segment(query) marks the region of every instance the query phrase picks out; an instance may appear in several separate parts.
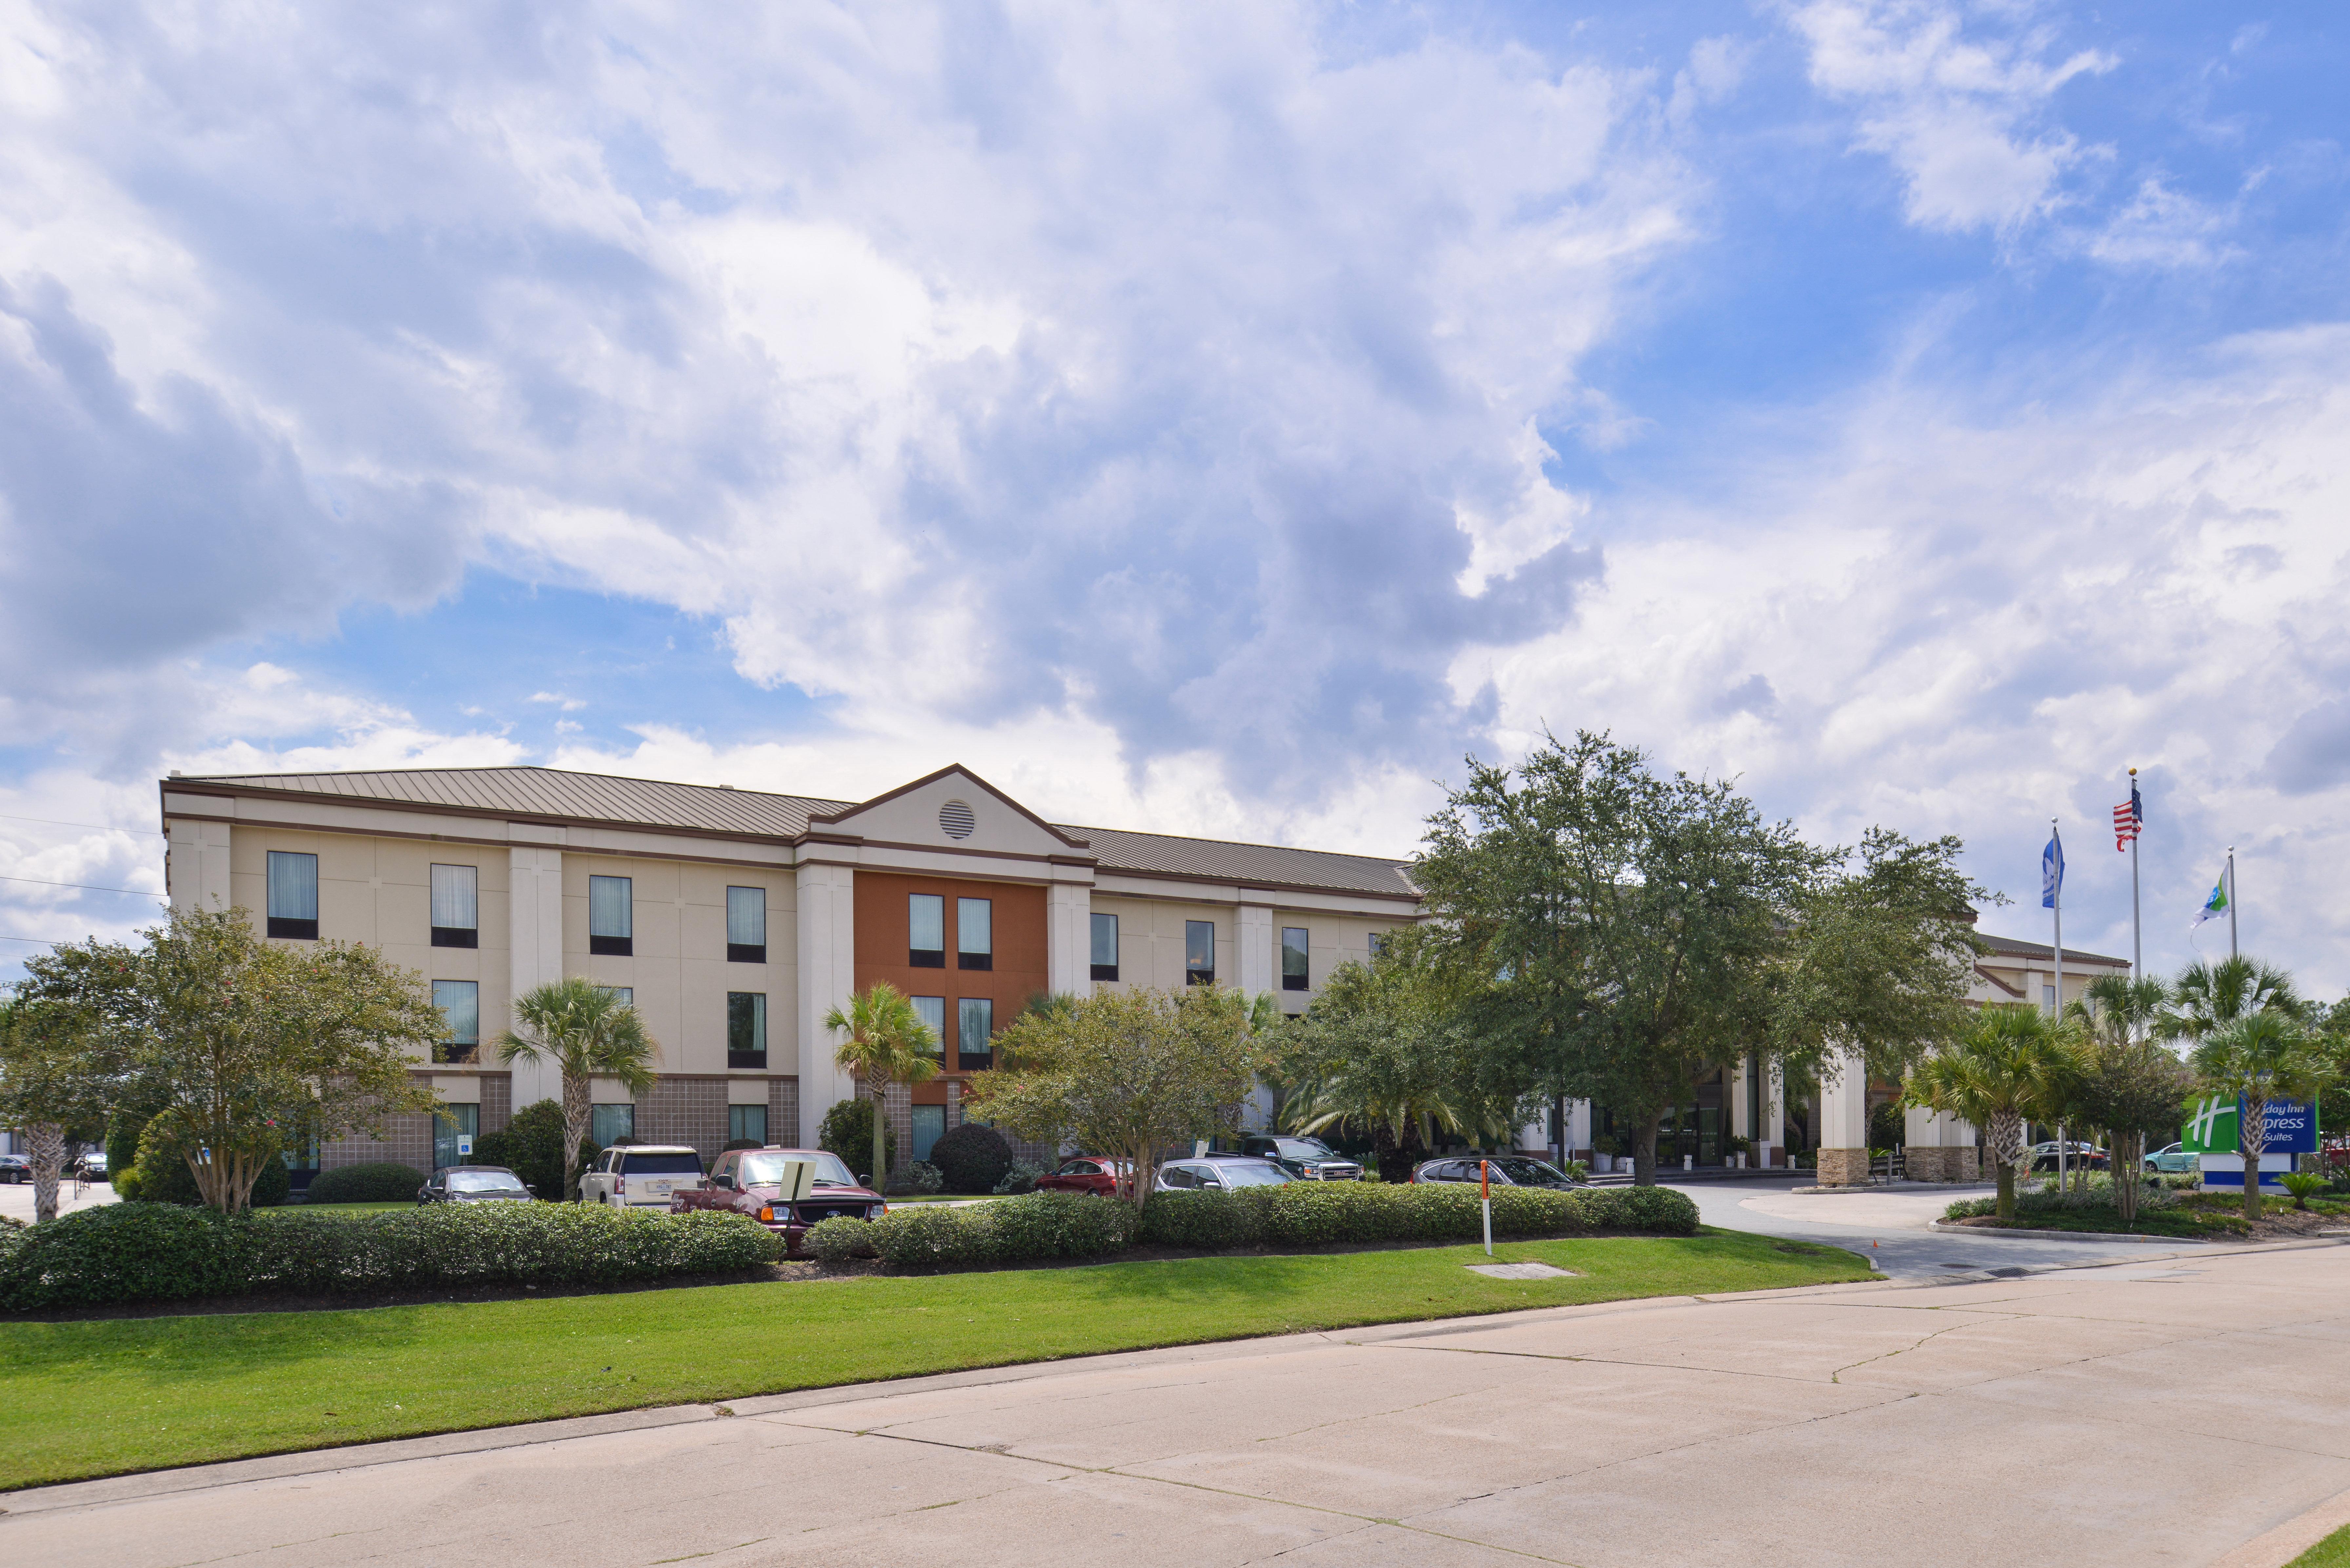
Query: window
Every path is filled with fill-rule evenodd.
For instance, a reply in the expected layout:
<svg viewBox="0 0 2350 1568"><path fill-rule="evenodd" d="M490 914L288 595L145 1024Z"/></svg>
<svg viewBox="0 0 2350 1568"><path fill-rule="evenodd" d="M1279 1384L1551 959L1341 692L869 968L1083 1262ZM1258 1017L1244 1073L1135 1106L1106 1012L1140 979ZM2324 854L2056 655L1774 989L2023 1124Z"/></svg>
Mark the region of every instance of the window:
<svg viewBox="0 0 2350 1568"><path fill-rule="evenodd" d="M1375 961L1383 956L1386 941L1385 934L1373 932L1367 936L1367 955Z"/></svg>
<svg viewBox="0 0 2350 1568"><path fill-rule="evenodd" d="M1303 928L1284 928L1282 932L1282 988L1286 991L1305 991L1309 989L1309 929Z"/></svg>
<svg viewBox="0 0 2350 1568"><path fill-rule="evenodd" d="M634 1139L634 1104L624 1103L597 1104L591 1106L590 1142L606 1148L622 1139ZM610 1165L607 1164L601 1168L608 1169Z"/></svg>
<svg viewBox="0 0 2350 1568"><path fill-rule="evenodd" d="M632 956L632 877L593 876L589 877L589 953L614 956Z"/></svg>
<svg viewBox="0 0 2350 1568"><path fill-rule="evenodd" d="M764 1146L767 1141L767 1106L764 1105L734 1105L728 1107L729 1142L749 1141Z"/></svg>
<svg viewBox="0 0 2350 1568"><path fill-rule="evenodd" d="M764 1069L767 1064L767 998L765 993L729 992L727 996L728 1065L730 1069L750 1068Z"/></svg>
<svg viewBox="0 0 2350 1568"><path fill-rule="evenodd" d="M430 904L431 940L432 946L473 949L478 947L478 874L476 867L436 864L430 866Z"/></svg>
<svg viewBox="0 0 2350 1568"><path fill-rule="evenodd" d="M1095 913L1090 916L1091 934L1091 980L1097 981L1116 981L1118 978L1118 925L1116 914Z"/></svg>
<svg viewBox="0 0 2350 1568"><path fill-rule="evenodd" d="M729 961L760 963L766 962L766 892L763 888L729 887L727 890L727 957Z"/></svg>
<svg viewBox="0 0 2350 1568"><path fill-rule="evenodd" d="M474 1061L479 1044L479 982L465 981L433 981L432 999L445 1019L443 1040L433 1049L435 1062L452 1064Z"/></svg>
<svg viewBox="0 0 2350 1568"><path fill-rule="evenodd" d="M983 1070L992 1066L993 1001L985 998L964 998L958 1001L958 1069L965 1071Z"/></svg>
<svg viewBox="0 0 2350 1568"><path fill-rule="evenodd" d="M919 968L944 968L943 898L941 895L909 895L909 965Z"/></svg>
<svg viewBox="0 0 2350 1568"><path fill-rule="evenodd" d="M470 1145L461 1146L460 1138L470 1140L479 1134L479 1106L475 1104L450 1104L435 1116L433 1126L434 1143L433 1158L435 1169L465 1163L470 1158Z"/></svg>
<svg viewBox="0 0 2350 1568"><path fill-rule="evenodd" d="M935 1144L944 1132L945 1106L941 1105L930 1106L917 1105L910 1107L910 1127L912 1137L912 1158L916 1160L927 1160Z"/></svg>
<svg viewBox="0 0 2350 1568"><path fill-rule="evenodd" d="M963 971L991 971L993 953L992 932L992 899L962 898L958 899L957 924L958 966Z"/></svg>
<svg viewBox="0 0 2350 1568"><path fill-rule="evenodd" d="M610 986L598 988L625 1006L633 1007L633 987L622 986Z"/></svg>
<svg viewBox="0 0 2350 1568"><path fill-rule="evenodd" d="M2043 1003L2045 1010L2052 1013L2057 1011L2056 989L2054 984L2043 984Z"/></svg>
<svg viewBox="0 0 2350 1568"><path fill-rule="evenodd" d="M1215 979L1215 929L1212 921L1187 920L1185 924L1186 950L1186 984L1212 984Z"/></svg>
<svg viewBox="0 0 2350 1568"><path fill-rule="evenodd" d="M623 1175L660 1175L701 1177L703 1173L699 1155L690 1152L639 1153L631 1151L619 1157L615 1163L615 1170Z"/></svg>
<svg viewBox="0 0 2350 1568"><path fill-rule="evenodd" d="M317 940L318 935L317 857L315 854L270 851L266 856L266 935L273 938Z"/></svg>
<svg viewBox="0 0 2350 1568"><path fill-rule="evenodd" d="M945 999L941 996L911 996L909 1000L917 1016L931 1033L931 1039L928 1053L934 1057L942 1057L946 1029L945 1021Z"/></svg>

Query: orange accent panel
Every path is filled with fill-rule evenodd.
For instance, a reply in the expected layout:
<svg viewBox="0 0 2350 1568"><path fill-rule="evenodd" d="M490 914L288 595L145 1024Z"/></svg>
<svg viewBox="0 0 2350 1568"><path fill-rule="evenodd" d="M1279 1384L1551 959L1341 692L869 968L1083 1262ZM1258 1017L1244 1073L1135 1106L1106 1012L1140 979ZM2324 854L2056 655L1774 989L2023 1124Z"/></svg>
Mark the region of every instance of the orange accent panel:
<svg viewBox="0 0 2350 1568"><path fill-rule="evenodd" d="M965 998L991 998L998 1033L1007 1026L1032 995L1049 987L1045 890L1038 886L860 871L855 873L853 981L858 991L884 981L910 995L941 995L946 999L944 1054L948 1075L956 1075L958 1000ZM945 898L946 969L916 969L907 962L910 935L907 897L931 893ZM985 972L957 969L957 898L983 898L993 900L993 969Z"/></svg>

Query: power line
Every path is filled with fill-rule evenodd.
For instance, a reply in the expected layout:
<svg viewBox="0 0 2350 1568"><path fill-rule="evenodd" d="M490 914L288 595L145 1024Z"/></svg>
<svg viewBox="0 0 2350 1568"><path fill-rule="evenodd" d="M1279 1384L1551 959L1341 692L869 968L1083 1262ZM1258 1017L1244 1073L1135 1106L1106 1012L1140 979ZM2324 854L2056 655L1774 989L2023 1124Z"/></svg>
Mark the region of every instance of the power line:
<svg viewBox="0 0 2350 1568"><path fill-rule="evenodd" d="M102 825L32 817L19 815L0 813L0 819L41 823L56 826L67 826L91 828L102 831L162 836L161 830L141 829L113 825Z"/></svg>
<svg viewBox="0 0 2350 1568"><path fill-rule="evenodd" d="M40 945L67 945L63 940L34 939L13 936L0 935L0 940L24 942Z"/></svg>
<svg viewBox="0 0 2350 1568"><path fill-rule="evenodd" d="M109 888L18 877L0 876L0 880L28 883L38 885L150 897L161 899L166 896L158 890Z"/></svg>

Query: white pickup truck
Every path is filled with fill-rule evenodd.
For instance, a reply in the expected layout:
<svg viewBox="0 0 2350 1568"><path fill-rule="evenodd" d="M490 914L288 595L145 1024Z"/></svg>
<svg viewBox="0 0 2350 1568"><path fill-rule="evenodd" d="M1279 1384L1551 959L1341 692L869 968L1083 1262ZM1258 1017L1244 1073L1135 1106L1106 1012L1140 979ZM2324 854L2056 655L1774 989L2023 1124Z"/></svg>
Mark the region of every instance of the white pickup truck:
<svg viewBox="0 0 2350 1568"><path fill-rule="evenodd" d="M700 1157L692 1147L681 1146L617 1146L602 1151L581 1179L581 1200L610 1207L670 1212L672 1194L699 1189L705 1184Z"/></svg>

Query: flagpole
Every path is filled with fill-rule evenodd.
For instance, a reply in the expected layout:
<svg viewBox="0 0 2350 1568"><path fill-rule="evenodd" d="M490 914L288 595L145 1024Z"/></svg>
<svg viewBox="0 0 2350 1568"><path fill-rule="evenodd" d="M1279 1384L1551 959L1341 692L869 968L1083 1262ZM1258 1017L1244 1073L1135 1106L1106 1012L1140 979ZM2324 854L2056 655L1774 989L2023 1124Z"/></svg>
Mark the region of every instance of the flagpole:
<svg viewBox="0 0 2350 1568"><path fill-rule="evenodd" d="M2226 867L2228 906L2230 931L2230 960L2239 956L2236 878L2233 846L2228 847Z"/></svg>
<svg viewBox="0 0 2350 1568"><path fill-rule="evenodd" d="M2132 869L2133 907L2133 953L2132 980L2143 979L2142 936L2139 899L2138 841L2143 830L2142 822L2136 821L2137 798L2137 771L2134 766L2128 770L2135 831L2130 841Z"/></svg>
<svg viewBox="0 0 2350 1568"><path fill-rule="evenodd" d="M2060 1020L2063 1015L2064 998L2063 993L2064 973L2062 933L2062 886L2063 869L2061 842L2057 818L2052 816L2052 843L2056 846L2057 867L2052 905L2054 919L2054 1016Z"/></svg>

